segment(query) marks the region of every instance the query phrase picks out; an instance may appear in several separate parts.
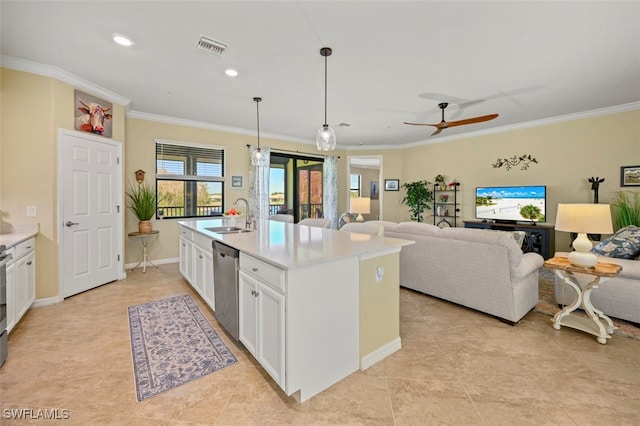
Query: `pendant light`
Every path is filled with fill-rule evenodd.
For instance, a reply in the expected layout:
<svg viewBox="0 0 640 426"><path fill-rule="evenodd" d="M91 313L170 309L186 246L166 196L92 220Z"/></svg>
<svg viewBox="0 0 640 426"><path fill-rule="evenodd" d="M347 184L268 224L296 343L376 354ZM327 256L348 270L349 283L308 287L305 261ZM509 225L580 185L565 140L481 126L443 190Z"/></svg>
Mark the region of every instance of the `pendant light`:
<svg viewBox="0 0 640 426"><path fill-rule="evenodd" d="M328 126L327 121L327 57L332 54L332 49L327 47L320 48L320 53L325 59L325 82L324 89L325 87L324 97L325 101L324 106L324 123L321 129L317 132L316 139L317 149L323 151L335 150L336 144L336 137L333 129Z"/></svg>
<svg viewBox="0 0 640 426"><path fill-rule="evenodd" d="M256 103L257 127L257 148L252 152L251 157L251 161L252 165L259 165L263 158L263 154L262 150L260 146L260 134L259 127L260 123L259 116L259 104L263 99L259 97L254 97L253 99Z"/></svg>

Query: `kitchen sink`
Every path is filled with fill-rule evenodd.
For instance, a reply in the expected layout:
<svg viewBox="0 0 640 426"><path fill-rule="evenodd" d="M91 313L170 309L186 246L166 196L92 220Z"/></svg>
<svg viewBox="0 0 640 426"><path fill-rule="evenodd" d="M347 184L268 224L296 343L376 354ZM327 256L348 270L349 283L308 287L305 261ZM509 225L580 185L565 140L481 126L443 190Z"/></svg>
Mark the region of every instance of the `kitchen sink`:
<svg viewBox="0 0 640 426"><path fill-rule="evenodd" d="M250 229L242 228L238 227L229 226L225 227L213 227L205 228L206 230L220 234L221 234L244 233L253 231Z"/></svg>

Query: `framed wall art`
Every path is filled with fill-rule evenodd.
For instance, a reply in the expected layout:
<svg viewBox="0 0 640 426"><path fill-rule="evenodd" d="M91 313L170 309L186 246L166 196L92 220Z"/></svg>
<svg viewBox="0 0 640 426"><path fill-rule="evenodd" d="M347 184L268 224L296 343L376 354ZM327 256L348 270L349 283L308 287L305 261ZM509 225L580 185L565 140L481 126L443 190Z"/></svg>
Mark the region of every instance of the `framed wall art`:
<svg viewBox="0 0 640 426"><path fill-rule="evenodd" d="M231 176L231 188L234 189L243 189L243 176Z"/></svg>
<svg viewBox="0 0 640 426"><path fill-rule="evenodd" d="M78 130L92 133L111 138L112 136L112 103L105 101L75 89L74 94L74 109L75 113L74 128Z"/></svg>
<svg viewBox="0 0 640 426"><path fill-rule="evenodd" d="M385 179L385 191L399 191L399 179Z"/></svg>
<svg viewBox="0 0 640 426"><path fill-rule="evenodd" d="M624 187L633 186L640 186L640 165L633 166L621 166L621 181L620 186Z"/></svg>
<svg viewBox="0 0 640 426"><path fill-rule="evenodd" d="M378 181L371 181L370 184L370 199L373 200L378 200L379 198L379 194Z"/></svg>

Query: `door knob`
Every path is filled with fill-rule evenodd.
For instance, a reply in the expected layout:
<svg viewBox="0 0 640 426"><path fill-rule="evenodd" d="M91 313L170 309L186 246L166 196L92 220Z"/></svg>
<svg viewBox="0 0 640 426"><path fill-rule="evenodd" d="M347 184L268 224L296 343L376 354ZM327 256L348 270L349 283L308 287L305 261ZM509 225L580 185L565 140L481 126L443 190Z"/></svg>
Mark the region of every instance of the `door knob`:
<svg viewBox="0 0 640 426"><path fill-rule="evenodd" d="M74 225L79 225L79 223L71 222L72 221L67 221L65 224L66 227L70 227Z"/></svg>

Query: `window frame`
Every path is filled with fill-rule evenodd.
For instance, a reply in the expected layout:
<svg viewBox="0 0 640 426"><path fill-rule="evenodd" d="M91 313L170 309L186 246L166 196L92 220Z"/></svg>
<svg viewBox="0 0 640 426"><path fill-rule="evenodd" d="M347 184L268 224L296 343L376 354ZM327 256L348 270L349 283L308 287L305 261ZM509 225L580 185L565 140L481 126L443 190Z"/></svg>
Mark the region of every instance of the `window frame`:
<svg viewBox="0 0 640 426"><path fill-rule="evenodd" d="M350 198L357 198L361 196L362 186L362 175L358 173L350 173L349 180L350 184L349 195L350 193ZM358 183L357 188L352 187L352 176L357 176L358 180ZM353 191L357 191L357 195L354 197Z"/></svg>
<svg viewBox="0 0 640 426"><path fill-rule="evenodd" d="M158 205L160 201L158 194L159 182L162 181L184 182L184 215L178 216L167 216L163 215L162 219L207 218L208 217L221 216L224 210L226 198L225 189L226 185L227 153L226 147L216 145L170 140L155 138L154 143L155 167L156 197L156 219L160 219L159 210L164 209ZM195 149L214 150L221 151L221 176L211 176L188 174L192 169L197 174L198 160L189 164L188 152L185 152L185 157L184 174L180 175L174 174L158 174L158 145L168 145L182 147L187 151L191 148ZM198 191L198 183L220 183L221 201L220 211L213 214L205 215L198 215L197 195ZM195 202L189 202L189 200L195 200Z"/></svg>

